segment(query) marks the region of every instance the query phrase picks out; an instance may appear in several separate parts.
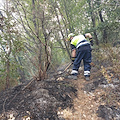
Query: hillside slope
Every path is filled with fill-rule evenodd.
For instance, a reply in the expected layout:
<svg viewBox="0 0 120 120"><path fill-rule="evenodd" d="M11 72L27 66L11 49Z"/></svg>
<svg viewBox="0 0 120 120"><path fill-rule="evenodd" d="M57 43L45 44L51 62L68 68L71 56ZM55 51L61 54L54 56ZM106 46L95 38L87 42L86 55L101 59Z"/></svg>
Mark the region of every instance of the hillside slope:
<svg viewBox="0 0 120 120"><path fill-rule="evenodd" d="M75 84L77 91L77 97L73 99L73 102L74 110L68 108L62 111L61 111L63 115L66 120L120 120L120 81L119 79L112 76L111 79L107 80L103 74L102 75L101 68L99 71L98 69L94 67L91 71L91 81L87 82L88 81L85 81L82 71L80 74L78 80L72 82ZM107 70L109 74L111 73L112 75L112 70L110 73L110 68L107 69L109 70ZM112 81L109 81L110 80Z"/></svg>
<svg viewBox="0 0 120 120"><path fill-rule="evenodd" d="M83 74L83 67L80 68L79 73L78 80L70 80L65 77L70 73L71 69L67 70L64 74L58 74L58 73L63 71L66 67L65 65L60 69L58 69L62 71L55 71L54 73L51 73L49 78L42 81L38 81L37 79L30 80L23 84L16 86L13 88L7 90L0 93L0 120L120 120L120 72L119 67L120 69L120 65L119 60L117 64L113 64L115 60L117 63L117 59L114 58L112 62L111 61L107 56L104 60L102 55L100 56L99 54L99 59L101 56L101 61L97 61L97 58L94 58L94 64L91 70L91 80L89 81L85 81ZM117 58L119 55L118 53Z"/></svg>

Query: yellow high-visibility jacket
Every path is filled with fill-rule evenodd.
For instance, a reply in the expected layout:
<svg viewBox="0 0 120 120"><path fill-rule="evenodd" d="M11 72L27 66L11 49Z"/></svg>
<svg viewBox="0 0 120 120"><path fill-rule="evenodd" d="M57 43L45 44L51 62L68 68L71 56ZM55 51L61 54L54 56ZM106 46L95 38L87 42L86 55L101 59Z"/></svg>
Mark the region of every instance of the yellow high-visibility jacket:
<svg viewBox="0 0 120 120"><path fill-rule="evenodd" d="M71 41L71 45L73 45L77 48L81 47L82 46L90 45L90 42L86 40L85 36L83 35L77 35L79 36L75 36Z"/></svg>

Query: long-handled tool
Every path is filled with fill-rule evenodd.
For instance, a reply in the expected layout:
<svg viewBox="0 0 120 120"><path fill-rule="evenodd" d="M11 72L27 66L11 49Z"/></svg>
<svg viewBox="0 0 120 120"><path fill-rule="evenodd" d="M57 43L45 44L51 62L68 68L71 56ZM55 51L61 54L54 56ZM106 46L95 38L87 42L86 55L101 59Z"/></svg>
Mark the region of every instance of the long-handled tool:
<svg viewBox="0 0 120 120"><path fill-rule="evenodd" d="M63 70L65 71L63 71L56 75L60 75L64 73L73 63L69 63L68 66Z"/></svg>
<svg viewBox="0 0 120 120"><path fill-rule="evenodd" d="M65 68L63 72L64 72L74 63L69 63L69 65Z"/></svg>

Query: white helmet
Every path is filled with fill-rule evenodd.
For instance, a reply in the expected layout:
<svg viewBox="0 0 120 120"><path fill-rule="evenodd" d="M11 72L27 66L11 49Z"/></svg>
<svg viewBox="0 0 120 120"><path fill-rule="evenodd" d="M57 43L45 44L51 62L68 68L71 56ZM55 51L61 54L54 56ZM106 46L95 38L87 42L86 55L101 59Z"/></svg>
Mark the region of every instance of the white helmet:
<svg viewBox="0 0 120 120"><path fill-rule="evenodd" d="M70 41L70 38L75 36L75 34L74 33L70 33L68 36L68 40Z"/></svg>

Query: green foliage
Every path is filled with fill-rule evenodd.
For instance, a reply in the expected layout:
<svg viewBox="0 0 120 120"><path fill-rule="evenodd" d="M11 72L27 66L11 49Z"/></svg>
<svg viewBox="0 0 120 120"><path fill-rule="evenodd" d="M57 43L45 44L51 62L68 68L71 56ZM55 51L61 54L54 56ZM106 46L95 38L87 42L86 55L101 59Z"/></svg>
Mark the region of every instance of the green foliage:
<svg viewBox="0 0 120 120"><path fill-rule="evenodd" d="M101 45L99 46L99 50L97 51L93 51L93 54L95 58L94 59L100 63L98 64L106 63L106 66L109 61L108 67L110 65L112 67L116 66L116 65L120 66L119 63L119 59L120 55L119 57L120 51L118 46L118 48L116 47L112 47L111 44L104 44L106 45Z"/></svg>
<svg viewBox="0 0 120 120"><path fill-rule="evenodd" d="M64 64L68 62L69 62L70 59L65 49L57 48L55 47L60 45L58 43L54 43L54 45L52 51L53 51L52 54L53 58L52 56L52 65L54 63L55 66L62 64Z"/></svg>
<svg viewBox="0 0 120 120"><path fill-rule="evenodd" d="M70 45L65 40L70 32L74 32L76 34L90 32L94 39L95 43L103 44L107 41L109 43L113 43L119 40L120 35L119 30L120 32L119 13L120 9L119 6L119 2L112 0L106 0L101 2L101 0L91 0L93 1L87 0L47 0L48 1L40 0L23 0L19 1L12 1L12 6L9 7L15 7L15 13L17 17L14 19L11 11L4 10L6 13L6 17L4 18L4 22L5 26L3 28L4 32L0 35L0 66L1 66L0 70L1 76L0 76L4 84L6 78L7 62L10 63L9 69L10 69L9 75L10 79L14 81L12 84L16 84L15 79L17 82L19 78L30 77L37 76L41 70L43 74L49 63L56 65L69 61ZM99 53L98 57L102 62L106 59L103 54ZM112 55L112 60L114 61L117 55ZM49 56L51 58L49 62ZM50 48L50 51L47 49Z"/></svg>
<svg viewBox="0 0 120 120"><path fill-rule="evenodd" d="M4 17L3 21L4 25L3 27L3 31L1 31L0 40L0 86L2 87L1 89L7 88L14 85L18 84L18 80L19 74L18 69L20 68L20 64L18 62L16 58L16 55L19 55L20 52L24 50L24 45L22 41L21 40L21 36L19 32L18 34L17 25L19 25L15 23L15 21L12 16L11 12L9 10L5 10L7 11L4 11L6 15L6 17Z"/></svg>

